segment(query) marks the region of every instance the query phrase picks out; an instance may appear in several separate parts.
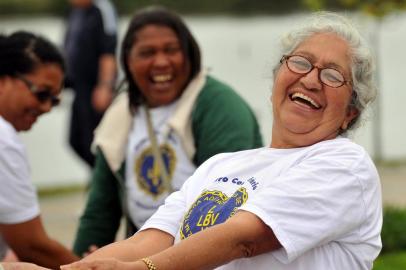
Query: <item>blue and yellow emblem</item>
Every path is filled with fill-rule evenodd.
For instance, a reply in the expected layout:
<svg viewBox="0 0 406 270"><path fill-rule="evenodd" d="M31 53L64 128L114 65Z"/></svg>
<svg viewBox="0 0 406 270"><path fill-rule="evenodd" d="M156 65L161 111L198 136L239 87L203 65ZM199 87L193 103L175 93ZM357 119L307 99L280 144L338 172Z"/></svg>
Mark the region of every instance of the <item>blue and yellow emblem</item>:
<svg viewBox="0 0 406 270"><path fill-rule="evenodd" d="M154 160L154 156L151 147L148 147L140 154L135 163L135 167L134 169L136 177L136 180L140 188L148 194L152 195L155 198L165 192L165 188L158 163ZM167 144L160 145L160 151L162 155L163 161L167 170L170 182L172 179L173 175L176 164L176 157L175 152L171 146Z"/></svg>
<svg viewBox="0 0 406 270"><path fill-rule="evenodd" d="M248 194L245 188L241 186L230 198L220 191L204 191L193 204L185 216L181 225L180 232L181 239L184 239L193 234L217 224L220 224L224 222L229 218L234 215L238 208L246 202L248 198Z"/></svg>

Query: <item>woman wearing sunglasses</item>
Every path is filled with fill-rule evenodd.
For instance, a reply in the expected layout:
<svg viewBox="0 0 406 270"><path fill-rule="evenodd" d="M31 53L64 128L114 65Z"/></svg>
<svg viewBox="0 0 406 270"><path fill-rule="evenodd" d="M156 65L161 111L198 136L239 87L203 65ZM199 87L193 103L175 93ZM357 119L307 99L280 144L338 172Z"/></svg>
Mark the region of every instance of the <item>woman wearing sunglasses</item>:
<svg viewBox="0 0 406 270"><path fill-rule="evenodd" d="M36 121L39 116L50 111L52 107L58 104L64 75L64 65L62 57L58 50L48 41L43 38L27 32L18 32L5 36L0 36L0 187L0 262L8 246L13 250L21 261L32 262L46 267L57 268L60 264L74 261L76 257L71 252L48 236L45 231L40 218L40 212L35 189L30 180L30 169L24 145L18 136L18 132L29 130Z"/></svg>

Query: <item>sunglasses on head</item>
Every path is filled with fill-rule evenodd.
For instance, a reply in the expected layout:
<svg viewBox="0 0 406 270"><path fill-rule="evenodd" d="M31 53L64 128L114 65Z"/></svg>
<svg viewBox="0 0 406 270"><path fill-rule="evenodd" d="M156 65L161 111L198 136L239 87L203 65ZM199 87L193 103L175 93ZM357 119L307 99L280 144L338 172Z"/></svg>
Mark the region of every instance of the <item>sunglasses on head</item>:
<svg viewBox="0 0 406 270"><path fill-rule="evenodd" d="M30 91L36 97L39 102L44 103L48 101L49 100L50 101L52 106L57 106L60 102L60 98L56 96L54 96L48 88L46 88L42 89L35 85L33 82L21 75L17 75L16 77L24 83Z"/></svg>

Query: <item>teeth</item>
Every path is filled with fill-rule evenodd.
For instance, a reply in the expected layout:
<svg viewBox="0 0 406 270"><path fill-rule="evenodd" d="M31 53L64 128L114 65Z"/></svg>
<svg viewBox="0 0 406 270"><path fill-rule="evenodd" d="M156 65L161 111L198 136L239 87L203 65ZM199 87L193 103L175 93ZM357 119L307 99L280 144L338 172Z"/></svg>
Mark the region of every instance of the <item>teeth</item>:
<svg viewBox="0 0 406 270"><path fill-rule="evenodd" d="M294 100L296 98L300 98L307 101L313 106L317 109L319 109L321 106L318 104L311 98L307 96L302 93L294 93L292 96L292 100Z"/></svg>
<svg viewBox="0 0 406 270"><path fill-rule="evenodd" d="M172 75L168 74L164 75L156 75L152 77L153 81L156 82L160 83L165 82L166 82L172 79Z"/></svg>

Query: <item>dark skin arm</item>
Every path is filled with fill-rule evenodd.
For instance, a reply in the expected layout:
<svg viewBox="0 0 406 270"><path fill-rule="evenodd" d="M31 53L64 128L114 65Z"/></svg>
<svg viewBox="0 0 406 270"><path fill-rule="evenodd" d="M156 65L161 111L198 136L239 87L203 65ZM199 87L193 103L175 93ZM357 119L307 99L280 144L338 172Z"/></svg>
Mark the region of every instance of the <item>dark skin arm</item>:
<svg viewBox="0 0 406 270"><path fill-rule="evenodd" d="M106 54L101 56L99 62L99 82L96 86L93 92L92 101L93 106L97 112L103 112L107 109L111 102L113 97L114 85L115 78L116 74L116 66L115 55Z"/></svg>
<svg viewBox="0 0 406 270"><path fill-rule="evenodd" d="M60 265L72 262L80 259L59 243L52 239L46 234L40 216L38 216L29 221L17 224L0 224L0 231L8 245L16 254L20 260L37 264L46 267L54 269L58 269Z"/></svg>
<svg viewBox="0 0 406 270"><path fill-rule="evenodd" d="M0 263L3 266L4 270L45 270L49 268L44 268L37 265L31 263L17 262Z"/></svg>

